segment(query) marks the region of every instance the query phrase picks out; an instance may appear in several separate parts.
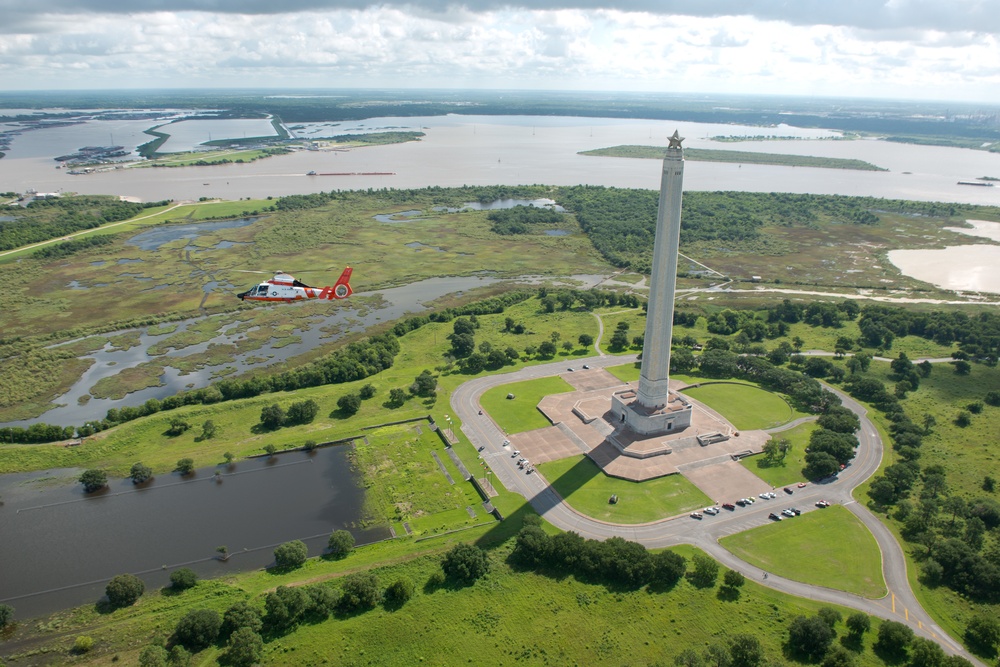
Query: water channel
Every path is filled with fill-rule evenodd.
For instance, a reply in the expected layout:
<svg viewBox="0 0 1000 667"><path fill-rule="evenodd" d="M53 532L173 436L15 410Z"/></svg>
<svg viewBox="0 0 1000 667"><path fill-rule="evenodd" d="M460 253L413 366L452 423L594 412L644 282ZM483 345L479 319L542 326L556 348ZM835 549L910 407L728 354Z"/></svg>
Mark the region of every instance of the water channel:
<svg viewBox="0 0 1000 667"><path fill-rule="evenodd" d="M298 538L308 544L310 557L321 554L332 530L349 529L360 545L389 537L386 528L359 528L364 492L350 468L348 446L332 446L309 453L292 451L269 459L243 460L231 466L203 469L184 479L175 473L161 475L137 488L129 479L112 479L108 490L87 495L75 480L81 471L61 470L0 476L0 602L14 606L20 620L64 608L99 602L108 578L128 571L142 577L148 590L168 585L171 570L187 566L205 578L272 565L274 546ZM217 558L216 547L224 544L232 555L225 563Z"/></svg>

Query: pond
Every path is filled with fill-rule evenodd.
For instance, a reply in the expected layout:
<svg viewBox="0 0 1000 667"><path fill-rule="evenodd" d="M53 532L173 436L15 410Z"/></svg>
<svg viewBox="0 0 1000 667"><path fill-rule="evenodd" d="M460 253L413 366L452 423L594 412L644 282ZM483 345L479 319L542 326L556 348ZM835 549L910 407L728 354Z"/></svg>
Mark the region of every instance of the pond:
<svg viewBox="0 0 1000 667"><path fill-rule="evenodd" d="M310 557L321 554L332 530L349 529L360 545L389 537L387 528L358 529L365 492L350 469L349 446L334 446L312 452L289 452L270 459L241 460L233 466L201 469L185 479L175 473L162 475L138 488L128 479L112 479L108 490L87 496L75 479L82 471L68 470L1 476L0 541L0 603L13 605L22 619L100 600L108 578L127 572L141 576L148 590L168 585L170 571L182 566L195 570L202 577L214 577L230 572L256 569L272 565L274 546L298 538L308 544ZM226 563L216 559L216 547L226 545L232 555ZM221 474L218 482L213 476L217 469Z"/></svg>
<svg viewBox="0 0 1000 667"><path fill-rule="evenodd" d="M951 246L941 249L910 249L892 250L887 253L889 259L903 274L949 290L1000 293L1000 245L984 245L971 245ZM1000 241L1000 223L989 221L967 220L972 228L945 228L950 231Z"/></svg>
<svg viewBox="0 0 1000 667"><path fill-rule="evenodd" d="M493 210L510 209L519 206L532 206L540 208L547 208L561 213L565 212L565 208L556 204L554 200L543 198L531 200L523 199L508 198L495 200L491 202L465 202L461 208L440 207L436 207L432 210L439 212L443 211L450 213L460 212L466 210Z"/></svg>
<svg viewBox="0 0 1000 667"><path fill-rule="evenodd" d="M138 234L127 240L125 244L147 251L153 251L170 242L180 239L193 240L207 233L223 229L243 227L260 220L259 216L214 222L206 222L187 224L170 224L160 225Z"/></svg>

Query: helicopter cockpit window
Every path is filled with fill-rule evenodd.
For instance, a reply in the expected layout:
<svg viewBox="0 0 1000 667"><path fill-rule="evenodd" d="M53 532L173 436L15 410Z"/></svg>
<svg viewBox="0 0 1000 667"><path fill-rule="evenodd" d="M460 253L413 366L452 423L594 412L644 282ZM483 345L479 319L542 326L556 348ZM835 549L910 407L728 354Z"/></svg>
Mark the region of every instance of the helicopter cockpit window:
<svg viewBox="0 0 1000 667"><path fill-rule="evenodd" d="M253 291L253 295L257 296L266 294L266 286L261 285L257 285Z"/></svg>

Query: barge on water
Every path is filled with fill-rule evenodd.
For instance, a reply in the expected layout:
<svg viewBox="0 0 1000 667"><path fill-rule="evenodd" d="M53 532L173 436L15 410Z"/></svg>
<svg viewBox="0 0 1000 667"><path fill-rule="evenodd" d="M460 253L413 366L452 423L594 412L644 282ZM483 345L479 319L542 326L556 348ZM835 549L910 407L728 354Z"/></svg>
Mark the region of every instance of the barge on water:
<svg viewBox="0 0 1000 667"><path fill-rule="evenodd" d="M396 172L321 172L311 171L306 174L308 176L381 176L396 175Z"/></svg>
<svg viewBox="0 0 1000 667"><path fill-rule="evenodd" d="M984 187L994 187L994 183L990 182L980 181L958 181L958 185L964 185Z"/></svg>

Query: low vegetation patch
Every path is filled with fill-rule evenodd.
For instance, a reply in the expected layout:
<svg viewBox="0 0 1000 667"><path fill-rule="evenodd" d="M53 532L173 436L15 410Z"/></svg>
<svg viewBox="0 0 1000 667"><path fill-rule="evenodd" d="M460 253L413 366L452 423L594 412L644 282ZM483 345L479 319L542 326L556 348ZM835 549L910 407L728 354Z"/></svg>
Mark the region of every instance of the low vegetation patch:
<svg viewBox="0 0 1000 667"><path fill-rule="evenodd" d="M570 505L583 514L605 521L628 524L654 521L712 504L712 500L682 476L677 474L637 483L608 476L588 457L581 455L540 464L536 467L553 487ZM617 496L617 503L609 503L611 496Z"/></svg>
<svg viewBox="0 0 1000 667"><path fill-rule="evenodd" d="M857 594L870 598L880 598L887 592L882 575L881 554L874 538L863 524L846 509L836 505L823 509L807 507L802 515L723 538L720 543L735 555L764 570L793 580Z"/></svg>

